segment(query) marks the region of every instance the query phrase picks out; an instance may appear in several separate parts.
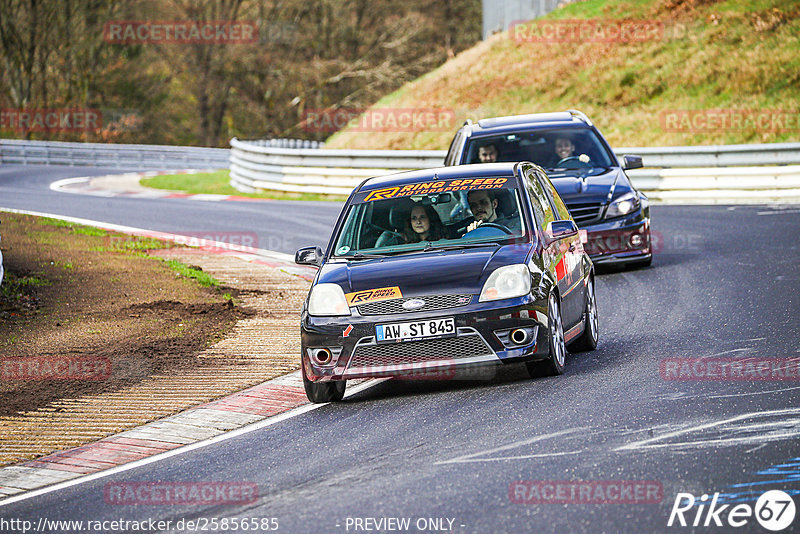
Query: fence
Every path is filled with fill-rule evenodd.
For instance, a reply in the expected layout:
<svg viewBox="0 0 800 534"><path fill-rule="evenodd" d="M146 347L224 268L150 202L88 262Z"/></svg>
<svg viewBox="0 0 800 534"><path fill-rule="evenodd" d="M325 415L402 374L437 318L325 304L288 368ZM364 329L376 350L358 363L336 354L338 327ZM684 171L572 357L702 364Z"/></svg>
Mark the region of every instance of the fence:
<svg viewBox="0 0 800 534"><path fill-rule="evenodd" d="M615 149L616 155L629 154L641 155L648 168L629 171L629 175L635 184L654 198L673 199L738 199L763 197L764 201L799 196L800 166L777 167L773 165L800 164L800 143L777 144L680 147L640 147ZM445 155L445 151L425 151L280 149L234 138L231 142L231 184L241 191L275 190L346 195L365 178L405 170L441 166Z"/></svg>

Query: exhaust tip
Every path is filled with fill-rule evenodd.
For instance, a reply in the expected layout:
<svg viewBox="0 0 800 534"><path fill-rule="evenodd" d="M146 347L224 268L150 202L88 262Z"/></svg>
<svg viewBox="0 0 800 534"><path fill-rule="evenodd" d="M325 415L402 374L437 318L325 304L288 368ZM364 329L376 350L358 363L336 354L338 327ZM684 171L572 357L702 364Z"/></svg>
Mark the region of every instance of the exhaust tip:
<svg viewBox="0 0 800 534"><path fill-rule="evenodd" d="M320 348L313 351L313 358L315 362L320 365L325 365L329 364L332 360L332 354L330 350L326 348Z"/></svg>
<svg viewBox="0 0 800 534"><path fill-rule="evenodd" d="M529 337L527 332L523 329L516 329L511 332L510 337L512 342L518 345L522 345L528 342Z"/></svg>

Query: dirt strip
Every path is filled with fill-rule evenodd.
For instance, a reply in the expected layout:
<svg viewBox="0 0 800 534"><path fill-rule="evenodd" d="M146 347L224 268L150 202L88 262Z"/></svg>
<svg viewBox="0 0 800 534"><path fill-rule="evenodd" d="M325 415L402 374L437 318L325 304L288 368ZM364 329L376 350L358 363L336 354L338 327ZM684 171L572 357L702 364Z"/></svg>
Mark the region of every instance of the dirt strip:
<svg viewBox="0 0 800 534"><path fill-rule="evenodd" d="M133 385L105 393L89 394L58 400L45 407L0 418L0 465L29 460L91 442L185 410L201 403L208 402L296 370L299 366L299 349L298 314L310 284L306 280L271 267L244 261L234 256L183 249L166 249L153 253L199 267L225 285L239 290L238 305L255 313L238 321L231 333L196 356L198 365L173 374L152 374Z"/></svg>

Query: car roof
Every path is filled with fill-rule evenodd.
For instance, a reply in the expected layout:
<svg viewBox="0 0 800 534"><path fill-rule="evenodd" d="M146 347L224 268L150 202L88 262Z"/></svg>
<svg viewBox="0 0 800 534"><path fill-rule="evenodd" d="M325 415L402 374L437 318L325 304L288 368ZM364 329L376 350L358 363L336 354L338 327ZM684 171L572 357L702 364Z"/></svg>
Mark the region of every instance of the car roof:
<svg viewBox="0 0 800 534"><path fill-rule="evenodd" d="M530 130L560 128L587 128L593 126L591 122L585 114L575 110L560 112L531 114L481 119L475 124L467 123L464 127L473 136L501 135L501 134L518 132L522 130Z"/></svg>
<svg viewBox="0 0 800 534"><path fill-rule="evenodd" d="M369 178L362 183L358 191L368 191L388 187L423 181L446 180L461 178L492 177L507 177L515 175L516 162L502 162L452 166L410 171Z"/></svg>

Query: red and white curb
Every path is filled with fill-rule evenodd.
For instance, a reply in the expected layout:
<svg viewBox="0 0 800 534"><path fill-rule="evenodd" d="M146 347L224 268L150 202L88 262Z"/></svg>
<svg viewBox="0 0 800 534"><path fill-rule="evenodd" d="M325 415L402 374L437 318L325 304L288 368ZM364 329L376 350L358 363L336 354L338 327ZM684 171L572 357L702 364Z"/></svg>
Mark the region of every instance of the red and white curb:
<svg viewBox="0 0 800 534"><path fill-rule="evenodd" d="M92 443L17 465L0 468L0 506L121 472L223 441L239 435L254 431L326 405L309 403L304 392L300 370L214 401L200 405L180 413ZM316 269L295 265L291 256L287 254L237 245L59 215L0 207L0 211L46 217L144 237L151 237L199 247L199 252L232 255L247 261L276 268L309 280L313 279ZM346 397L353 395L387 379L351 380Z"/></svg>
<svg viewBox="0 0 800 534"><path fill-rule="evenodd" d="M326 404L311 404L305 396L300 370L192 409L89 444L21 464L0 469L0 507L19 501L132 469L224 441L271 425L321 407ZM346 397L354 395L385 380L352 380Z"/></svg>
<svg viewBox="0 0 800 534"><path fill-rule="evenodd" d="M187 169L189 170L139 172L100 176L92 176L69 178L56 181L50 184L50 189L57 192L90 195L110 198L117 197L155 199L184 199L209 202L228 201L268 202L272 199L253 198L233 195L205 194L192 194L148 188L140 185L138 181L142 178L164 175L205 173L214 171L216 169ZM99 186L95 183L104 181L112 184Z"/></svg>

